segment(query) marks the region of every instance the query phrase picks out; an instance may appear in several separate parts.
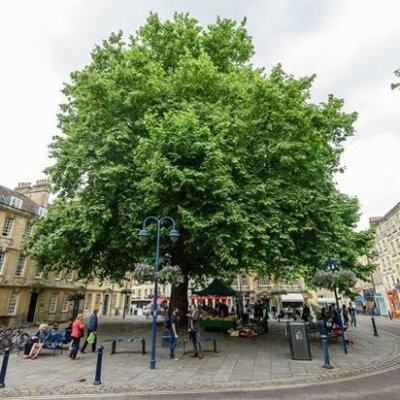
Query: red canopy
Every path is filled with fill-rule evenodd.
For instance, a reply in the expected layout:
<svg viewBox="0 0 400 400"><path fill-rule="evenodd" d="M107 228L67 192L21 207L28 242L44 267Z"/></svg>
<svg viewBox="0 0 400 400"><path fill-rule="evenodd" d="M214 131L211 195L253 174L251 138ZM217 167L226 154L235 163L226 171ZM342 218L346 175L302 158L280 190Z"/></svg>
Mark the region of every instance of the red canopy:
<svg viewBox="0 0 400 400"><path fill-rule="evenodd" d="M157 305L160 305L168 301L168 299L164 297L158 297L157 300ZM150 305L153 304L153 300L149 302Z"/></svg>

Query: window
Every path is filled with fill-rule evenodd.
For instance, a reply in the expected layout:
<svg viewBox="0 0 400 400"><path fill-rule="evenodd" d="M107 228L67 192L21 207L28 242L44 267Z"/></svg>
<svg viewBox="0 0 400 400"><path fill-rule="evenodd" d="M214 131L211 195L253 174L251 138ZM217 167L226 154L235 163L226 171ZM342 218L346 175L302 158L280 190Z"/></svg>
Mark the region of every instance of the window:
<svg viewBox="0 0 400 400"><path fill-rule="evenodd" d="M14 220L12 219L14 218L7 217L5 220L3 227L2 236L9 237L11 237L13 225Z"/></svg>
<svg viewBox="0 0 400 400"><path fill-rule="evenodd" d="M18 294L16 293L12 293L10 297L7 310L7 314L10 315L15 315L17 307L18 299Z"/></svg>
<svg viewBox="0 0 400 400"><path fill-rule="evenodd" d="M14 197L11 197L10 202L10 206L14 207L15 208L21 209L22 205L22 200L18 198Z"/></svg>
<svg viewBox="0 0 400 400"><path fill-rule="evenodd" d="M72 280L72 273L70 271L66 271L64 274L64 279L70 281Z"/></svg>
<svg viewBox="0 0 400 400"><path fill-rule="evenodd" d="M42 273L37 266L36 268L35 266L34 273L34 278L38 279L42 278Z"/></svg>
<svg viewBox="0 0 400 400"><path fill-rule="evenodd" d="M88 294L87 294L85 299L84 308L85 311L89 311L91 310L92 298L93 297L92 293Z"/></svg>
<svg viewBox="0 0 400 400"><path fill-rule="evenodd" d="M264 286L268 285L268 278L264 278L266 277L263 278L259 278L259 284L260 286Z"/></svg>
<svg viewBox="0 0 400 400"><path fill-rule="evenodd" d="M58 275L55 276L55 280L61 280L62 278L62 276L63 274L61 270L58 274Z"/></svg>
<svg viewBox="0 0 400 400"><path fill-rule="evenodd" d="M95 301L95 308L98 308L100 305L101 298L101 294L96 294Z"/></svg>
<svg viewBox="0 0 400 400"><path fill-rule="evenodd" d="M113 294L112 296L112 300L111 307L113 309L115 309L117 305L117 294Z"/></svg>
<svg viewBox="0 0 400 400"><path fill-rule="evenodd" d="M15 276L23 276L26 259L26 257L24 254L20 254L18 260L16 267Z"/></svg>
<svg viewBox="0 0 400 400"><path fill-rule="evenodd" d="M6 254L4 251L0 251L0 274L4 273L3 272L3 268L5 264L5 260Z"/></svg>
<svg viewBox="0 0 400 400"><path fill-rule="evenodd" d="M248 285L247 276L245 275L241 275L241 285L246 286Z"/></svg>
<svg viewBox="0 0 400 400"><path fill-rule="evenodd" d="M57 306L58 294L52 294L50 298L49 311L49 313L55 313L57 308Z"/></svg>
<svg viewBox="0 0 400 400"><path fill-rule="evenodd" d="M62 304L62 312L68 312L69 304L69 302L68 295L64 294Z"/></svg>
<svg viewBox="0 0 400 400"><path fill-rule="evenodd" d="M39 217L42 217L46 215L47 213L47 209L43 208L44 207L39 207L38 212L39 213L37 213Z"/></svg>
<svg viewBox="0 0 400 400"><path fill-rule="evenodd" d="M28 220L25 226L24 235L24 237L29 236L32 234L33 225Z"/></svg>

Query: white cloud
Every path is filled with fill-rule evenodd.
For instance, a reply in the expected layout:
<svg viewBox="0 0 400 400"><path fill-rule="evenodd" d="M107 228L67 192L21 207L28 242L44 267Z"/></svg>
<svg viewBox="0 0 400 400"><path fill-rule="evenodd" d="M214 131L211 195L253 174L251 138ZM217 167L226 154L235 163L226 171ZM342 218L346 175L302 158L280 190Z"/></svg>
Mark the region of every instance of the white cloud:
<svg viewBox="0 0 400 400"><path fill-rule="evenodd" d="M400 64L396 50L400 39L400 1L391 0L379 3L371 0L249 0L245 2L238 0L205 1L189 0L150 1L138 0L15 0L0 3L0 44L2 51L2 62L0 66L0 142L3 165L0 174L0 184L13 188L20 181L34 180L42 177L41 172L50 162L47 156L47 147L56 131L58 104L62 102L62 82L68 80L70 72L81 68L90 61L90 51L112 32L120 29L133 34L144 22L150 10L158 12L162 18L170 18L175 11L189 12L205 25L215 21L217 15L240 20L246 15L248 22L248 28L254 39L256 54L253 62L268 69L280 62L286 71L297 76L318 74L312 92L314 101L324 101L330 92L344 98L346 111L358 111L357 135L348 142L342 163L347 166L346 174L338 178L341 189L360 198L363 213L362 226L373 215L383 215L400 200L400 192L396 177L399 167L400 91L390 91L390 83L395 80L393 72Z"/></svg>

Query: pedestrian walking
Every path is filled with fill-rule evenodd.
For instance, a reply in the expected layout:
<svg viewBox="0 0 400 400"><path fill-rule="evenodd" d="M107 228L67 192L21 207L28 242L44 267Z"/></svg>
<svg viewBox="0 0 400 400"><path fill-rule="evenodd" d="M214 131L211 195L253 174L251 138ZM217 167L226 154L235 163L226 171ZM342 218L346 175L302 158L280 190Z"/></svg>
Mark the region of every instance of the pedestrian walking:
<svg viewBox="0 0 400 400"><path fill-rule="evenodd" d="M80 345L80 339L84 334L84 327L83 316L82 314L78 314L74 322L73 321L71 337L72 341L72 347L69 356L72 360L78 359L77 355Z"/></svg>
<svg viewBox="0 0 400 400"><path fill-rule="evenodd" d="M187 314L188 318L188 329L189 335L192 341L193 345L194 352L192 356L193 357L203 358L203 354L200 336L200 327L199 323L200 317L200 311L198 307L193 303L190 308L190 312Z"/></svg>
<svg viewBox="0 0 400 400"><path fill-rule="evenodd" d="M170 318L169 319L169 324L168 321L166 326L168 330L169 328L170 334L170 359L178 360L178 359L175 355L175 350L177 343L178 335L179 319L179 310L178 308L174 308Z"/></svg>
<svg viewBox="0 0 400 400"><path fill-rule="evenodd" d="M87 333L84 344L83 345L81 349L81 353L85 353L86 348L89 342L91 343L92 347L92 352L96 352L97 333L98 323L98 319L97 315L98 313L98 309L94 309L93 313L90 316L87 322Z"/></svg>

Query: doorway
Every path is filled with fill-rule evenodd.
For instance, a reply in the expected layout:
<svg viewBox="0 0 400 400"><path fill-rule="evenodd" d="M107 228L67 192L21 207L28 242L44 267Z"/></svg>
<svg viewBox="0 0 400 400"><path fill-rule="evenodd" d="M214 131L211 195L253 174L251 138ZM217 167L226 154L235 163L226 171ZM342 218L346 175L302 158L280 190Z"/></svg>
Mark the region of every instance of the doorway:
<svg viewBox="0 0 400 400"><path fill-rule="evenodd" d="M30 322L28 323L34 322L36 310L37 303L39 294L36 292L32 293L31 292L31 296L28 311L27 318L27 322Z"/></svg>

